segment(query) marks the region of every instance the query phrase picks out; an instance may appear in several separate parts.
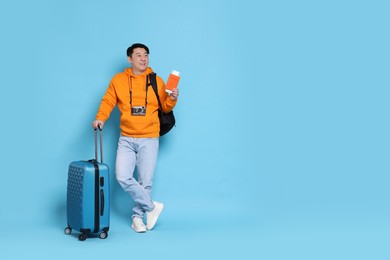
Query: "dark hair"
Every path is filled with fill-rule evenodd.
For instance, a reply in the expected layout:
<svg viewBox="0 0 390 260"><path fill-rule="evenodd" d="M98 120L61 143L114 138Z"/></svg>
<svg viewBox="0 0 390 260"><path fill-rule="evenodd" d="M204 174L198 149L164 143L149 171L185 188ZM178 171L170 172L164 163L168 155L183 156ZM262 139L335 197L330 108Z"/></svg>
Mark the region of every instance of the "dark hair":
<svg viewBox="0 0 390 260"><path fill-rule="evenodd" d="M135 48L142 48L146 50L147 54L149 54L149 48L145 45L141 43L134 43L134 44L130 46L127 50L127 56L130 57L132 55Z"/></svg>

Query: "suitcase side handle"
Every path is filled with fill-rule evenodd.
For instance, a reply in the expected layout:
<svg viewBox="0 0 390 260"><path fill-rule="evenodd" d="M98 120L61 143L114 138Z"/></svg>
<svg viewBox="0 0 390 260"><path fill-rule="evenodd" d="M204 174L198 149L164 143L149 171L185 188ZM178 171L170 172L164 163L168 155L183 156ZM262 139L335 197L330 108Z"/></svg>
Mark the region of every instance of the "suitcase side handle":
<svg viewBox="0 0 390 260"><path fill-rule="evenodd" d="M103 163L103 148L102 133L102 129L99 124L98 128L100 132L100 162ZM98 149L97 132L97 128L95 128L94 131L94 135L95 151L95 159L98 163Z"/></svg>
<svg viewBox="0 0 390 260"><path fill-rule="evenodd" d="M100 189L100 216L103 216L104 214L105 199L104 198L104 190L102 189Z"/></svg>

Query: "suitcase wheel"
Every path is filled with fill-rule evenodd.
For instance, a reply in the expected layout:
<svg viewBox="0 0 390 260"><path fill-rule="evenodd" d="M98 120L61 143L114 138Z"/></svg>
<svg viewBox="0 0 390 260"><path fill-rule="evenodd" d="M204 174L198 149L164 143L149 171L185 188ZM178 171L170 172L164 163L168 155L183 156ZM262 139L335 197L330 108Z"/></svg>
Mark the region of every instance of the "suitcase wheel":
<svg viewBox="0 0 390 260"><path fill-rule="evenodd" d="M78 238L79 238L80 241L85 241L87 237L86 234L81 233Z"/></svg>
<svg viewBox="0 0 390 260"><path fill-rule="evenodd" d="M66 227L64 231L64 232L66 235L70 235L72 231L73 230L69 227Z"/></svg>
<svg viewBox="0 0 390 260"><path fill-rule="evenodd" d="M106 232L101 232L99 235L100 238L102 239L106 239L108 237L108 233Z"/></svg>

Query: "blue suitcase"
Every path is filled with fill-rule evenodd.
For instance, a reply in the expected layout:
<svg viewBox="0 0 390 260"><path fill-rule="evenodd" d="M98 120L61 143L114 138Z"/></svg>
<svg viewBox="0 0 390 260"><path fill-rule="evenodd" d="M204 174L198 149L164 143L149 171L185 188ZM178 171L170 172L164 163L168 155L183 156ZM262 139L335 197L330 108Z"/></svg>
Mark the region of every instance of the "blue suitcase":
<svg viewBox="0 0 390 260"><path fill-rule="evenodd" d="M86 161L75 161L70 163L68 171L67 190L67 219L68 225L65 229L65 234L72 234L72 229L79 231L79 240L82 241L86 240L88 234L98 234L101 239L107 238L109 229L110 213L110 194L109 169L107 165L103 163L102 140L102 131L100 128L100 162L98 162L97 141L97 132L96 128L94 133L95 141L95 159Z"/></svg>

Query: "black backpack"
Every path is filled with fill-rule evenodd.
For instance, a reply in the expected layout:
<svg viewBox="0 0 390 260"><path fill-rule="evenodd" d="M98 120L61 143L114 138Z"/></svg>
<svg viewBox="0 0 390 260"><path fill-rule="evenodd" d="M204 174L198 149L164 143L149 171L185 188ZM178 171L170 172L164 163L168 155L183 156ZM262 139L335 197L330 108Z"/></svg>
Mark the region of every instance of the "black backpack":
<svg viewBox="0 0 390 260"><path fill-rule="evenodd" d="M153 72L148 75L150 80L150 82L155 93L158 101L159 107L158 114L160 122L160 136L162 136L169 132L175 125L175 118L172 109L171 111L167 113L163 112L161 103L158 92L156 77L156 73Z"/></svg>

